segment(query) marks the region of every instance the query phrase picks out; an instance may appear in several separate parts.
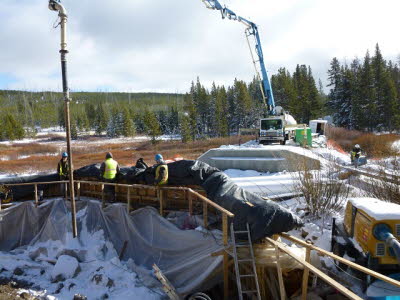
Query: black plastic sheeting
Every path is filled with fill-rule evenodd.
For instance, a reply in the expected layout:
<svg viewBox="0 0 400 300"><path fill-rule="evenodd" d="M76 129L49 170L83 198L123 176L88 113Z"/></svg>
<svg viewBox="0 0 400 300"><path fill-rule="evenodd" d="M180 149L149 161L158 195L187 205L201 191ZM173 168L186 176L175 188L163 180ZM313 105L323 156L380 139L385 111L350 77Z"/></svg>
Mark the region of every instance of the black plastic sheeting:
<svg viewBox="0 0 400 300"><path fill-rule="evenodd" d="M0 180L0 185L5 184L10 184L42 182L51 182L59 180L59 176L55 173L56 174L37 175L17 177L13 177ZM25 186L10 186L9 189L11 190L13 199L16 200L22 200L27 199L28 196L31 200L34 194L34 185L27 185ZM48 184L44 185L38 185L38 190L46 191L51 186Z"/></svg>
<svg viewBox="0 0 400 300"><path fill-rule="evenodd" d="M256 194L247 191L238 186L224 173L218 169L210 166L204 162L189 160L182 160L168 164L169 172L169 185L198 185L204 188L209 199L236 215L233 219L234 229L238 231L246 230L246 224L248 223L250 227L253 240L257 240L277 233L286 232L303 225L301 219L287 209L272 201L265 200ZM121 168L121 172L116 181L120 183L124 183L133 184L137 183L144 184L153 184L155 175L155 166L146 168L145 163L138 161L136 166L128 168ZM74 171L74 177L79 180L101 180L100 171L100 164L93 164ZM57 173L50 175L41 175L26 177L14 178L0 181L0 184L30 182L58 181ZM33 192L33 186L24 187L12 187L14 200L22 199ZM46 186L41 186L40 189L46 189Z"/></svg>

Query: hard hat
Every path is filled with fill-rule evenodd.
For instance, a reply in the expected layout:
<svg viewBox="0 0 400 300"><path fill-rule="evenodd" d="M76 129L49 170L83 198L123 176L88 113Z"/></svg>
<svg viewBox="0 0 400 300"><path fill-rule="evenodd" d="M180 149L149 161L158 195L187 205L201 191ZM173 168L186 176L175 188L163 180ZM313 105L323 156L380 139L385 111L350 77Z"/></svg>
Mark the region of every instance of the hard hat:
<svg viewBox="0 0 400 300"><path fill-rule="evenodd" d="M113 157L111 152L108 152L106 155L106 159L112 158Z"/></svg>
<svg viewBox="0 0 400 300"><path fill-rule="evenodd" d="M160 154L156 154L155 157L155 161L162 161L163 159L162 155Z"/></svg>
<svg viewBox="0 0 400 300"><path fill-rule="evenodd" d="M360 148L360 146L361 145L357 144L356 143L355 148Z"/></svg>
<svg viewBox="0 0 400 300"><path fill-rule="evenodd" d="M62 157L68 157L68 153L67 152L63 152L62 155Z"/></svg>

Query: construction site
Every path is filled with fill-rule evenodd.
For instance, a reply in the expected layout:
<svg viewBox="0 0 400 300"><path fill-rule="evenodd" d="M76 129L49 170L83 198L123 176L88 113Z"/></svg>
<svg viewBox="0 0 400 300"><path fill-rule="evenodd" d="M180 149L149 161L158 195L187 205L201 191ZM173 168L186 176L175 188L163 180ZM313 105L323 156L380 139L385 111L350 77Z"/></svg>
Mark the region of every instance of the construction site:
<svg viewBox="0 0 400 300"><path fill-rule="evenodd" d="M244 25L245 40L249 47L263 113L254 128L239 128L234 137L181 144L172 139L155 141L151 137L102 139L93 137L79 140L72 139L71 97L67 71L68 53L67 25L73 17L59 0L49 0L49 12L58 16L56 30L60 32L60 57L65 131L39 134L30 140L0 141L0 299L73 300L85 299L266 300L272 299L331 300L352 299L389 300L400 299L400 135L390 132L390 137L377 135L375 144L387 144L387 155L367 155L364 145L357 144L357 139L346 141L349 151L339 141L346 131L334 126L328 118L311 119L308 123L298 123L290 113L275 103L272 85L268 76L257 25L215 0L202 0L205 7L227 22L238 22ZM40 158L53 156L51 163L55 165L62 154L56 173L40 165ZM33 172L20 172L19 161L24 168L29 163ZM32 145L43 152L25 154ZM136 153L134 165L130 166L132 152Z"/></svg>

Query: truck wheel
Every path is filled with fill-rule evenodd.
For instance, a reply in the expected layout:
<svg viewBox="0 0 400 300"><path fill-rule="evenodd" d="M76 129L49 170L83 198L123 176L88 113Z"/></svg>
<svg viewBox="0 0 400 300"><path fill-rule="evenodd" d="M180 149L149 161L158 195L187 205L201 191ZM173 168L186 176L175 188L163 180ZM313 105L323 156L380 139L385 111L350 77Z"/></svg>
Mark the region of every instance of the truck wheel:
<svg viewBox="0 0 400 300"><path fill-rule="evenodd" d="M335 242L332 249L333 254L334 254L340 257L343 257L346 251L345 250L345 246L337 242ZM338 270L341 271L347 271L348 267L347 265L339 261L335 260L334 261L335 265Z"/></svg>
<svg viewBox="0 0 400 300"><path fill-rule="evenodd" d="M280 141L280 145L285 145L286 144L286 140L282 140L284 141Z"/></svg>

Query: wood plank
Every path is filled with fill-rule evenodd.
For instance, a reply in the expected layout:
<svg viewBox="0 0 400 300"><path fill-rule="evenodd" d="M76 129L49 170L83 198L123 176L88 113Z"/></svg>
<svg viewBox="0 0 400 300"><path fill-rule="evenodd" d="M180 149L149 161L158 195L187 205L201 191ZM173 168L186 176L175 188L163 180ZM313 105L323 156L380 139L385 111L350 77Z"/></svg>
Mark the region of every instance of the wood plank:
<svg viewBox="0 0 400 300"><path fill-rule="evenodd" d="M281 300L285 300L286 298L286 294L283 280L282 271L280 263L280 260L279 249L276 244L275 246L276 262L279 285L280 293Z"/></svg>
<svg viewBox="0 0 400 300"><path fill-rule="evenodd" d="M398 281L386 276L371 270L367 268L345 259L323 249L307 243L304 241L288 234L284 233L281 234L281 238L282 237L293 242L297 244L299 244L305 247L308 247L320 253L321 254L328 256L345 264L355 269L365 273L383 281L387 282L397 287L400 287L400 281Z"/></svg>
<svg viewBox="0 0 400 300"><path fill-rule="evenodd" d="M230 217L234 217L234 214L220 206L214 202L202 195L196 192L191 189L189 189L189 193L195 194L194 195L198 198L203 201L208 203L211 206L215 208L220 211L220 212L225 214Z"/></svg>
<svg viewBox="0 0 400 300"><path fill-rule="evenodd" d="M128 188L127 191L127 212L129 215L131 205L130 190L130 188Z"/></svg>
<svg viewBox="0 0 400 300"><path fill-rule="evenodd" d="M203 219L204 227L207 228L208 226L208 215L207 202L203 202Z"/></svg>
<svg viewBox="0 0 400 300"><path fill-rule="evenodd" d="M38 207L38 193L37 184L34 184L34 188L35 200L35 207Z"/></svg>
<svg viewBox="0 0 400 300"><path fill-rule="evenodd" d="M302 291L301 299L304 300L306 300L308 291L309 270L310 269L305 268L303 272L302 287L301 291ZM310 263L310 255L311 251L310 247L307 247L306 250L306 254L305 261L309 263Z"/></svg>
<svg viewBox="0 0 400 300"><path fill-rule="evenodd" d="M266 238L268 241L274 245L277 245L280 250L286 253L312 272L330 285L336 289L341 293L347 297L353 300L362 300L362 298L358 296L354 293L342 285L337 282L317 268L312 265L301 258L294 254L289 250L285 247L283 247L280 243L275 241L270 238Z"/></svg>
<svg viewBox="0 0 400 300"><path fill-rule="evenodd" d="M224 300L228 300L229 298L229 261L228 254L225 250L223 257L223 273L224 293ZM228 246L228 215L224 213L223 212L222 218L222 222L223 240L223 244L225 248Z"/></svg>

